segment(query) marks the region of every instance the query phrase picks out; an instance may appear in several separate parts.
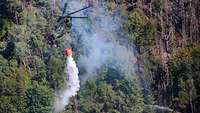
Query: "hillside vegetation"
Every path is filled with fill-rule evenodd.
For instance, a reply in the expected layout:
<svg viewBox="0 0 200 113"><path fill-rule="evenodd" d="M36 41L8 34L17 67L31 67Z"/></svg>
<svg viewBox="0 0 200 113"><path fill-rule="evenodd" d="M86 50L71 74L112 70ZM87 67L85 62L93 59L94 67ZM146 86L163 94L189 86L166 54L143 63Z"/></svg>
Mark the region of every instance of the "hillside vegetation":
<svg viewBox="0 0 200 113"><path fill-rule="evenodd" d="M138 52L138 68L136 71L136 75L132 75L121 73L117 70L105 66L99 70L92 78L89 78L81 88L77 96L72 98L70 103L62 113L156 113L165 113L165 111L155 109L153 105L167 106L176 112L185 113L199 113L200 109L200 47L199 43L200 39L200 1L198 0L113 0L105 0L107 4L107 8L112 12L119 6L127 18L126 20L122 20L123 24L123 28L128 35L127 39L131 45L135 45ZM50 0L1 0L0 3L0 103L0 113L53 113L53 106L56 95L55 92L64 87L64 66L66 58L63 53L64 48L71 46L72 39L69 22L62 26L64 30L61 32L56 29L58 26L57 20L62 13L62 9L58 5L58 1L54 3ZM145 74L143 80L148 81L148 91L140 87L140 78L135 76L140 76L141 73ZM77 48L73 48L75 51L75 58L79 57L77 53Z"/></svg>

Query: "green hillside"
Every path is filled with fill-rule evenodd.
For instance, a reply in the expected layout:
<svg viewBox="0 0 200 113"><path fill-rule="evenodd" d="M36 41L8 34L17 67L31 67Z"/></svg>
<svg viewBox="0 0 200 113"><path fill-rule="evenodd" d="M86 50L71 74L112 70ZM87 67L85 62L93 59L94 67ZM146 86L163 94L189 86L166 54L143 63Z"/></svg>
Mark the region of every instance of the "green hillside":
<svg viewBox="0 0 200 113"><path fill-rule="evenodd" d="M71 98L70 103L66 106L66 110L60 113L171 113L199 113L200 109L200 46L200 1L196 0L177 0L173 1L167 0L105 0L106 4L105 7L111 14L119 8L123 16L120 21L123 25L122 28L127 36L128 45L134 47L137 52L137 68L135 74L129 73L123 73L118 70L105 65L90 77L82 84L77 96ZM60 6L60 1L55 0L1 0L0 3L0 113L54 113L53 107L56 96L55 92L61 89L65 86L65 75L64 70L66 58L64 54L64 49L68 47L73 47L75 60L79 58L82 51L81 45L75 45L80 43L78 42L74 43L70 19L60 24L58 20L61 15L63 10ZM141 84L140 81L146 81L149 89L144 89ZM162 110L153 105L158 105L169 108L171 110ZM85 69L79 69L81 77L85 74ZM143 78L141 79L139 74L143 74Z"/></svg>

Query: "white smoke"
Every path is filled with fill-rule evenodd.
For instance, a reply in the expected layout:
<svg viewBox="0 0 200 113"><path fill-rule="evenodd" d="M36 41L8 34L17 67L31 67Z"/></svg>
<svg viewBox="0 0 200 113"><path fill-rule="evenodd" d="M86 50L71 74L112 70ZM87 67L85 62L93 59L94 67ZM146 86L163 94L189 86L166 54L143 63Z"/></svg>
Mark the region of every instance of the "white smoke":
<svg viewBox="0 0 200 113"><path fill-rule="evenodd" d="M77 13L72 16L86 16L89 18L87 19L72 19L72 31L75 38L76 39L80 41L81 42L74 45L81 45L82 53L79 57L78 62L78 63L80 67L84 67L86 71L86 75L91 75L104 65L108 65L109 66L117 69L124 72L128 70L133 72L134 74L134 64L136 61L135 55L134 54L135 50L130 45L128 48L128 43L121 43L120 41L127 38L124 37L126 37L124 33L121 29L122 25L120 21L120 11L116 10L113 14L107 10L104 2L99 2L93 1L93 7ZM86 0L67 0L68 5L67 12L72 12L82 8L88 6ZM76 40L73 42L77 42Z"/></svg>
<svg viewBox="0 0 200 113"><path fill-rule="evenodd" d="M66 82L67 86L66 89L58 93L58 95L56 101L54 105L54 111L57 112L63 111L65 107L69 102L71 97L76 95L78 90L79 90L80 86L79 83L80 83L78 75L78 69L74 60L72 57L73 56L68 56L67 59L65 67L65 71L67 79Z"/></svg>
<svg viewBox="0 0 200 113"><path fill-rule="evenodd" d="M123 31L121 31L122 25L120 21L120 11L115 11L117 12L112 13L107 10L104 2L98 3L94 1L93 3L93 7L90 8L72 15L70 16L75 16L79 17L82 16L86 17L87 15L88 19L72 19L72 34L76 40L73 42L77 42L78 39L81 42L74 45L78 46L81 45L82 53L79 57L78 61L79 67L84 67L86 71L86 75L91 75L104 65L107 65L118 70L118 71L135 73L134 67L136 60L134 53L135 49L130 46L129 47L127 42L122 42L126 37ZM72 58L68 58L65 71L69 79L65 82L69 85L63 92L59 93L59 97L56 101L55 106L55 111L58 112L63 110L65 106L69 103L70 97L76 95L76 93L79 89L78 71L74 62ZM67 5L66 12L69 13L80 9L88 6L87 0L61 0L61 6L64 6L65 2Z"/></svg>

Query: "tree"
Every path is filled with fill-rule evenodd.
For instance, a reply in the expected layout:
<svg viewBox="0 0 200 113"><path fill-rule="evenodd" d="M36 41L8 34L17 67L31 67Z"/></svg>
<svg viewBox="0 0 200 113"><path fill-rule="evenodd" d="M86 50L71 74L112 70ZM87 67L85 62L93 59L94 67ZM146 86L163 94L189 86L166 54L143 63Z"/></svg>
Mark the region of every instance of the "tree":
<svg viewBox="0 0 200 113"><path fill-rule="evenodd" d="M13 106L12 102L12 98L8 96L1 96L0 99L1 102L0 107L0 112L3 113L20 113L18 112L17 111L17 110L15 106Z"/></svg>
<svg viewBox="0 0 200 113"><path fill-rule="evenodd" d="M99 113L103 112L108 113L142 113L144 109L144 101L139 88L137 79L133 79L135 78L131 76L127 77L116 70L111 68L107 68L106 71L100 70L95 78L91 78L93 79L87 81L84 88L80 90L80 92L78 95L79 104L80 112L83 113L92 113L90 112Z"/></svg>
<svg viewBox="0 0 200 113"><path fill-rule="evenodd" d="M50 113L52 112L52 108L54 100L54 98L53 91L49 87L42 85L34 85L32 88L28 89L27 94L27 105L28 113Z"/></svg>
<svg viewBox="0 0 200 113"><path fill-rule="evenodd" d="M129 39L132 43L136 44L136 45L141 51L138 52L145 52L144 50L148 49L148 47L154 45L155 43L155 38L156 28L154 24L148 18L140 9L136 9L131 12L129 12L128 20L125 24L124 28L129 35Z"/></svg>
<svg viewBox="0 0 200 113"><path fill-rule="evenodd" d="M199 46L195 45L194 46L185 48L180 51L173 57L171 67L171 71L173 78L173 83L174 81L173 87L175 94L175 95L173 96L178 97L180 103L185 105L185 107L179 109L190 109L185 111L188 112L194 113L195 111L195 101L198 100L197 98L199 94L198 92L199 90L199 83L194 82L197 81L199 81L199 74L200 68L198 68L199 66L199 56L200 54L199 49L200 51Z"/></svg>
<svg viewBox="0 0 200 113"><path fill-rule="evenodd" d="M47 63L47 80L52 88L56 89L58 88L62 88L62 87L64 83L64 62L60 59L53 56L51 56Z"/></svg>

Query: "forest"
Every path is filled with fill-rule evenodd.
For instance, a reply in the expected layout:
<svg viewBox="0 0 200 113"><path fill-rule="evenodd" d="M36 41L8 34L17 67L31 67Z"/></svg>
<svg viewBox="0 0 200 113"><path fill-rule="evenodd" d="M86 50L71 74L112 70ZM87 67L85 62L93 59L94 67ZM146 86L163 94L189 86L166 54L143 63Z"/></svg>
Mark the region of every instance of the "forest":
<svg viewBox="0 0 200 113"><path fill-rule="evenodd" d="M65 74L65 69L66 57L64 53L65 48L71 47L74 53L73 56L78 65L81 84L76 96L70 97L70 102L66 105L64 110L58 113L200 113L200 0L77 0L91 5L88 10L92 9L96 10L94 6L103 4L102 6L107 13L105 20L99 20L98 14L101 14L101 10L94 12L98 17L74 20L70 17L62 18L66 10L79 6L71 6L67 9L63 2L67 2L71 0L1 0L0 3L0 113L56 113L54 110L54 104L57 97L56 92L63 89L66 85ZM91 23L102 27L106 31L98 31L94 36L103 35L117 33L119 38L115 38L115 34L109 40L115 40L120 43L119 46L115 46L111 44L107 47L118 47L116 57L113 61L98 61L102 63L101 67L94 61L109 58L109 52L88 61L81 65L79 61L83 58L84 48L103 47L105 43L101 43L98 39L96 45L89 44L96 41L91 38L79 39L79 32L74 33L74 29L78 24L90 32L94 32L88 27L80 24ZM127 71L127 67L120 64L118 67L112 66L116 63L120 62L123 57L117 57L125 53L134 54L134 63L130 63L134 66L134 73ZM134 51L123 52L124 48L134 48ZM116 26L109 22L117 19ZM87 77L89 70L95 68L95 72L91 72ZM109 14L116 16L110 19ZM88 43L88 47L83 45ZM126 43L121 45L124 41Z"/></svg>

